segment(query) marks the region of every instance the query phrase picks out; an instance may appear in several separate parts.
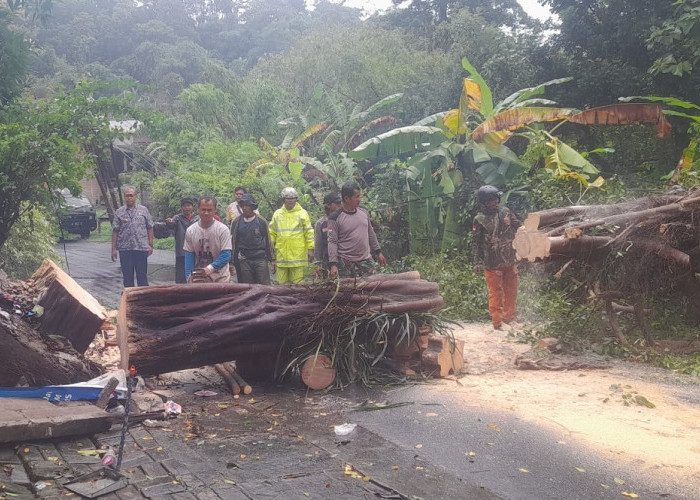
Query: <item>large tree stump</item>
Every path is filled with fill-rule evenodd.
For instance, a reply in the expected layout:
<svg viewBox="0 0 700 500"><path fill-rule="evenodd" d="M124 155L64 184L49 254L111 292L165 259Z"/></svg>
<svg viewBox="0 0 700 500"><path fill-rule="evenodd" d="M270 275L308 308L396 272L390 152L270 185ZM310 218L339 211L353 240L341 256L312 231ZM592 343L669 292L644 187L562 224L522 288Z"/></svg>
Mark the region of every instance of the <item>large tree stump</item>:
<svg viewBox="0 0 700 500"><path fill-rule="evenodd" d="M16 316L0 314L0 386L13 387L22 382L32 386L55 385L83 382L99 376L102 372L101 368L93 362L85 359L69 345L44 338L26 322Z"/></svg>
<svg viewBox="0 0 700 500"><path fill-rule="evenodd" d="M334 284L310 286L274 286L228 283L170 285L125 289L119 311L117 332L121 353L121 366L126 367L133 363L141 374L150 375L236 360L239 370L252 378L262 375L260 367L265 366L268 378L272 376L274 364L283 341L293 333L295 323L321 313L331 301L337 301L347 307L355 307L360 311L380 311L391 313L421 312L439 309L443 303L437 284L421 280L416 272L393 275L378 275L362 280L343 280L337 290Z"/></svg>
<svg viewBox="0 0 700 500"><path fill-rule="evenodd" d="M106 318L106 312L99 302L51 260L46 259L35 272L31 280L36 288L43 289L38 299L38 303L43 309L38 330L47 335L59 335L67 338L78 352L84 353L100 329Z"/></svg>

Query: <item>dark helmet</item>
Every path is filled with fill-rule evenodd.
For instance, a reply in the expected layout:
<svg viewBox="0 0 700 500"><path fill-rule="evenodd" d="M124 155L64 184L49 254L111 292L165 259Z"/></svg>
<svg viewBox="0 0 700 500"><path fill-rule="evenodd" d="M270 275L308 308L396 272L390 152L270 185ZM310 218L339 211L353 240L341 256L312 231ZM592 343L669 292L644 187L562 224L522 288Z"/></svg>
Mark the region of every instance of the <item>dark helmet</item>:
<svg viewBox="0 0 700 500"><path fill-rule="evenodd" d="M323 200L323 204L326 205L333 203L341 204L342 200L340 194L336 192L332 192L325 195Z"/></svg>
<svg viewBox="0 0 700 500"><path fill-rule="evenodd" d="M242 197L239 203L241 206L246 205L251 206L253 210L257 209L258 205L256 200L254 196L246 193Z"/></svg>
<svg viewBox="0 0 700 500"><path fill-rule="evenodd" d="M478 189L477 195L478 203L485 204L493 200L500 200L503 193L497 188L491 185L484 185Z"/></svg>

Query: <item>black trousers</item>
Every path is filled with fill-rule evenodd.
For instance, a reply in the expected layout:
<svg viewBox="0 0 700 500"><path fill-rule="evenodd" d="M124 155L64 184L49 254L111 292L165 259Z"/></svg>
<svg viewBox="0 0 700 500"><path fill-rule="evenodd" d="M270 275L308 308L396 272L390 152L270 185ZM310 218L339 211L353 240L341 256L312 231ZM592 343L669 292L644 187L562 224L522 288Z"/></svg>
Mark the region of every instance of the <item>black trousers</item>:
<svg viewBox="0 0 700 500"><path fill-rule="evenodd" d="M183 284L187 283L185 275L185 256L176 256L175 273L175 282L178 284Z"/></svg>
<svg viewBox="0 0 700 500"><path fill-rule="evenodd" d="M123 281L124 287L134 287L134 274L136 274L136 283L140 286L148 286L147 265L148 251L126 250L124 251L119 251L119 256L123 277Z"/></svg>

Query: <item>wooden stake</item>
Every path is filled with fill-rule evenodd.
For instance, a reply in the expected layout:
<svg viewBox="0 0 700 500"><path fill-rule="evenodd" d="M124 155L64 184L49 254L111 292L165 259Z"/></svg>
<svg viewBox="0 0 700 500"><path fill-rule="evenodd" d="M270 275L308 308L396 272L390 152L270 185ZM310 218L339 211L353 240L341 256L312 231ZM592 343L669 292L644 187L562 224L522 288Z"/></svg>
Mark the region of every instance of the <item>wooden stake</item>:
<svg viewBox="0 0 700 500"><path fill-rule="evenodd" d="M253 388L239 375L235 367L232 363L225 363L223 366L226 368L233 378L238 384L242 390L244 394L248 395L248 394L252 393Z"/></svg>
<svg viewBox="0 0 700 500"><path fill-rule="evenodd" d="M229 372L224 365L220 364L215 364L214 367L216 371L220 374L225 381L229 389L233 395L238 395L242 391L238 383L237 383Z"/></svg>

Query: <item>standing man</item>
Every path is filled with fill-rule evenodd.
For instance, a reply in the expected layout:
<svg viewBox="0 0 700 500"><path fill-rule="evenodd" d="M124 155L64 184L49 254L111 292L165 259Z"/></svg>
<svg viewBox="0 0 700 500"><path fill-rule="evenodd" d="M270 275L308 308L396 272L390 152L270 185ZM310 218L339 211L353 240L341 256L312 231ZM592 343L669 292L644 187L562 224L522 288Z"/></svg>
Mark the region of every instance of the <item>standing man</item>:
<svg viewBox="0 0 700 500"><path fill-rule="evenodd" d="M244 194L240 202L242 209L242 214L234 220L231 226L231 233L234 265L238 270L238 283L253 283L270 285L270 273L268 262L272 265L273 273L276 269L276 265L269 235L268 224L264 218L253 211L257 208L257 202L251 194Z"/></svg>
<svg viewBox="0 0 700 500"><path fill-rule="evenodd" d="M188 280L194 269L202 269L205 275L213 282L228 282L230 277L229 268L229 262L231 258L231 236L228 228L222 222L215 220L217 205L216 198L209 196L204 196L199 199L198 205L199 221L188 227L185 236L183 247L185 254L185 275Z"/></svg>
<svg viewBox="0 0 700 500"><path fill-rule="evenodd" d="M503 322L510 323L516 320L516 305L518 285L518 273L515 253L512 244L516 232L522 223L508 208L500 206L502 192L492 185L485 185L478 189L477 196L480 210L473 222L473 260L475 273L484 272L489 294L489 309L494 329L500 330Z"/></svg>
<svg viewBox="0 0 700 500"><path fill-rule="evenodd" d="M242 208L241 201L243 196L247 193L247 189L241 186L239 186L234 189L235 201L227 206L227 211L226 218L229 223L233 222L235 219L242 215ZM254 212L259 215L257 208Z"/></svg>
<svg viewBox="0 0 700 500"><path fill-rule="evenodd" d="M126 186L123 191L125 205L115 210L112 225L113 230L112 237L112 253L111 257L113 262L119 257L122 271L124 287L134 287L134 272L136 275L136 282L138 286L148 286L147 267L147 258L153 253L154 224L148 209L144 206L136 203L137 197L135 188L131 186Z"/></svg>
<svg viewBox="0 0 700 500"><path fill-rule="evenodd" d="M173 232L175 239L176 267L175 268L175 282L179 284L183 284L187 282L185 275L185 253L183 246L187 229L193 224L199 221L199 216L194 214L194 201L188 197L181 200L181 213L171 218L166 219L167 227Z"/></svg>
<svg viewBox="0 0 700 500"><path fill-rule="evenodd" d="M369 213L365 208L360 207L361 191L356 182L347 182L341 187L342 209L329 215L328 232L328 246L329 272L331 279L337 276L354 277L375 274L377 262L382 266L386 265L386 259L382 252L375 232L372 226ZM377 261L372 258L372 253Z"/></svg>
<svg viewBox="0 0 700 500"><path fill-rule="evenodd" d="M285 187L280 194L285 204L274 213L269 226L270 238L274 246L277 259L277 281L281 284L301 283L303 281L304 269L314 259L314 231L308 214L297 202L298 196L297 191L291 187Z"/></svg>
<svg viewBox="0 0 700 500"><path fill-rule="evenodd" d="M340 209L342 201L341 197L338 193L334 192L326 195L323 200L325 215L314 224L315 246L314 250L317 266L316 273L319 278L327 278L329 270L328 261L328 240L327 236L328 228L328 216Z"/></svg>

